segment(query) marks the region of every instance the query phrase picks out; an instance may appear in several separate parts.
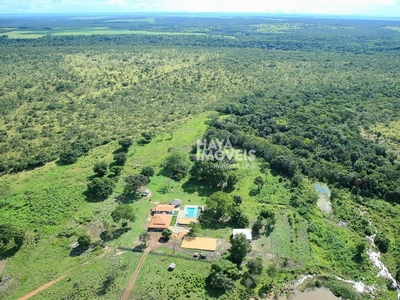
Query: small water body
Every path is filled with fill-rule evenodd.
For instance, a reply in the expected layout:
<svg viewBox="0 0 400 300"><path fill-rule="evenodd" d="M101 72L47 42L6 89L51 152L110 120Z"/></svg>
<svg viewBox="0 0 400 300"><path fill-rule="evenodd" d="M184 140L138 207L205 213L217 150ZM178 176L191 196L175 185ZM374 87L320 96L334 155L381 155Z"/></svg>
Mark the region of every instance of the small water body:
<svg viewBox="0 0 400 300"><path fill-rule="evenodd" d="M340 300L340 298L336 297L333 293L326 289L315 289L313 290L312 290L301 293L295 295L290 298L292 300ZM286 300L289 298L284 297L280 297L279 300Z"/></svg>
<svg viewBox="0 0 400 300"><path fill-rule="evenodd" d="M314 187L318 192L330 195L330 190L328 186L324 184L319 183L315 183L314 186Z"/></svg>
<svg viewBox="0 0 400 300"><path fill-rule="evenodd" d="M318 208L322 211L329 214L332 213L332 205L330 199L331 193L329 188L327 185L320 183L314 183L313 185L317 192L319 197L317 203Z"/></svg>

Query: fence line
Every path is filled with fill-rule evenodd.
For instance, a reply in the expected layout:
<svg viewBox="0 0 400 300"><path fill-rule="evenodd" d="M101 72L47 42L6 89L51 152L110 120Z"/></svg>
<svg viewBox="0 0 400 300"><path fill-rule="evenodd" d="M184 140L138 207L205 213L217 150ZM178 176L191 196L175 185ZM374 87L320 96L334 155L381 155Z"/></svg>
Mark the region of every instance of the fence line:
<svg viewBox="0 0 400 300"><path fill-rule="evenodd" d="M144 249L136 248L132 248L120 246L116 247L121 250L124 250L136 252L144 252Z"/></svg>
<svg viewBox="0 0 400 300"><path fill-rule="evenodd" d="M192 257L184 256L177 254L161 252L153 250L148 253L151 254L162 256L174 257L183 259L188 260L199 261L208 263L212 263L213 262L212 260L196 258Z"/></svg>

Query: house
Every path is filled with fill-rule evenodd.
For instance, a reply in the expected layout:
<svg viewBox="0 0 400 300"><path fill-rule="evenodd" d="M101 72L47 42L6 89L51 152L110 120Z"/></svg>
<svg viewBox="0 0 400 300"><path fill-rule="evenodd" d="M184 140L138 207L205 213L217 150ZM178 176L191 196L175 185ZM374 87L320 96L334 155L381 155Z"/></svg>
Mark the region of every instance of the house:
<svg viewBox="0 0 400 300"><path fill-rule="evenodd" d="M143 196L147 197L150 193L150 191L151 190L147 189L142 192L142 196Z"/></svg>
<svg viewBox="0 0 400 300"><path fill-rule="evenodd" d="M247 229L233 229L233 237L234 237L239 234L243 234L245 235L248 242L251 242L252 240L252 234L251 230Z"/></svg>
<svg viewBox="0 0 400 300"><path fill-rule="evenodd" d="M168 271L173 271L175 269L176 265L175 263L171 263L168 268Z"/></svg>
<svg viewBox="0 0 400 300"><path fill-rule="evenodd" d="M175 199L171 201L170 204L170 205L174 205L175 208L179 208L182 204L182 200L178 199Z"/></svg>
<svg viewBox="0 0 400 300"><path fill-rule="evenodd" d="M171 214L167 214L163 213L165 214L154 214L149 225L149 230L154 230L159 231L165 229L169 227L172 220L173 215Z"/></svg>
<svg viewBox="0 0 400 300"><path fill-rule="evenodd" d="M161 214L165 213L166 214L171 214L172 216L175 207L173 206L175 205L171 205L159 204L152 209L152 213L155 214Z"/></svg>

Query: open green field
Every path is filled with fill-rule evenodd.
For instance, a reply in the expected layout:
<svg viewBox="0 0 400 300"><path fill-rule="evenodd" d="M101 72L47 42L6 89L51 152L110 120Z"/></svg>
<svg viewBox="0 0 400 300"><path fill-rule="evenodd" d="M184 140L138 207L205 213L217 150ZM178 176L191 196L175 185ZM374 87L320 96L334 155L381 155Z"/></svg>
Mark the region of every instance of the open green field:
<svg viewBox="0 0 400 300"><path fill-rule="evenodd" d="M132 295L133 299L203 299L207 298L207 292L205 288L205 280L210 270L210 264L203 262L187 260L174 257L162 256L149 254L144 264L136 282ZM168 267L172 262L176 264L175 270L171 272L168 271Z"/></svg>
<svg viewBox="0 0 400 300"><path fill-rule="evenodd" d="M150 31L136 30L120 29L116 29L107 27L89 27L80 29L72 28L71 29L65 28L57 28L46 30L37 29L27 30L15 30L4 32L9 38L27 38L34 39L48 35L60 36L67 35L96 35L127 34L150 35L206 35L203 33L177 32Z"/></svg>

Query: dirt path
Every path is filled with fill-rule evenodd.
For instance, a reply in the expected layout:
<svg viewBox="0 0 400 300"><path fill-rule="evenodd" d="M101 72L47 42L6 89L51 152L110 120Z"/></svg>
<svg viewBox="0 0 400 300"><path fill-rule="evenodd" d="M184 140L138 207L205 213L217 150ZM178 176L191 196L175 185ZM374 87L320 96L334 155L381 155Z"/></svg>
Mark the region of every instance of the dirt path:
<svg viewBox="0 0 400 300"><path fill-rule="evenodd" d="M129 300L129 297L132 291L134 284L142 266L147 256L151 249L147 248L143 254L143 255L127 287L121 299L122 300Z"/></svg>
<svg viewBox="0 0 400 300"><path fill-rule="evenodd" d="M71 274L65 274L43 285L37 289L22 297L17 300L25 300L30 298L34 296L40 292L48 288L54 284L60 281L67 276Z"/></svg>
<svg viewBox="0 0 400 300"><path fill-rule="evenodd" d="M154 233L150 233L151 237L148 248L145 251L136 269L133 274L131 279L121 299L122 300L129 300L129 298L136 280L145 260L147 256L150 251L158 246L158 240L161 236L160 234Z"/></svg>

